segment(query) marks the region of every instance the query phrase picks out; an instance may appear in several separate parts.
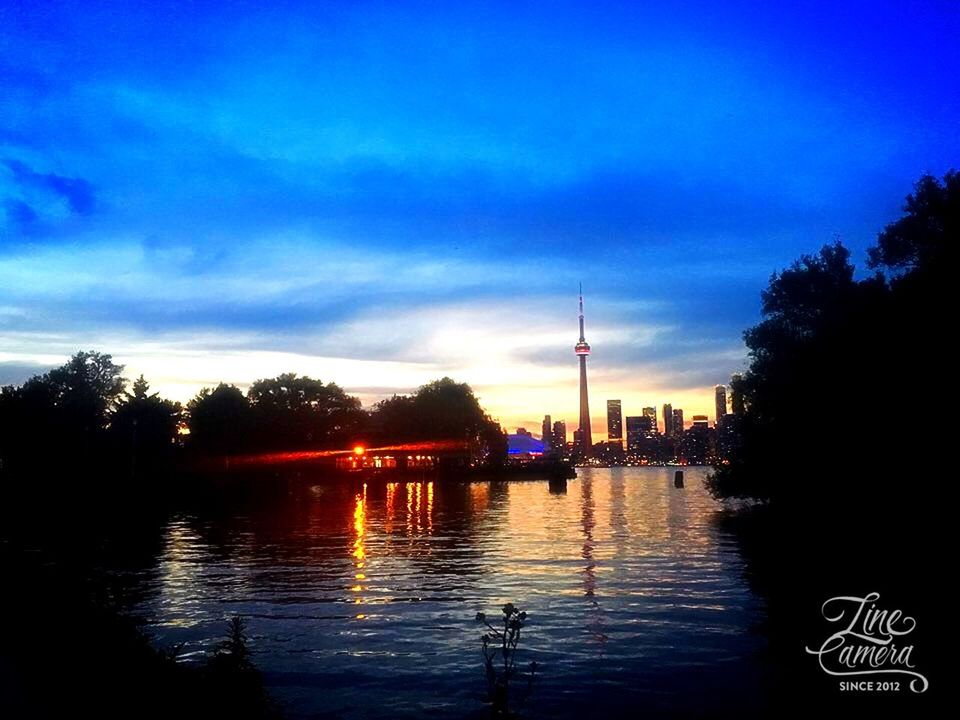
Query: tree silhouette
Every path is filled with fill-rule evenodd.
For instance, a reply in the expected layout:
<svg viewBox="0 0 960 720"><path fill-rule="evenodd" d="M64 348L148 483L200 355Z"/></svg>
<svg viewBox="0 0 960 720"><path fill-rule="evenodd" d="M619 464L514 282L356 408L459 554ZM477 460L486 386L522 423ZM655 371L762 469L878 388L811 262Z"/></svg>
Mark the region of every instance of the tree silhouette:
<svg viewBox="0 0 960 720"><path fill-rule="evenodd" d="M907 197L904 207L904 216L886 227L879 235L877 245L869 250L868 263L871 268L884 268L895 274L921 270L935 267L942 261L947 261L947 254L955 254L960 233L960 175L954 170L945 174L942 182L930 175L925 175L915 184L914 192Z"/></svg>
<svg viewBox="0 0 960 720"><path fill-rule="evenodd" d="M82 351L77 353L64 365L29 379L20 388L6 387L0 396L0 456L8 467L22 467L31 463L36 467L62 464L77 467L94 460L102 451L101 442L112 411L124 391L123 367L113 362L110 355L92 351Z"/></svg>
<svg viewBox="0 0 960 720"><path fill-rule="evenodd" d="M825 687L815 666L799 662L795 650L824 631L815 609L828 597L847 592L876 591L885 599L899 598L934 629L944 608L941 594L943 559L936 553L953 511L935 463L950 458L953 444L952 354L943 347L954 279L960 203L956 173L950 172L941 183L924 176L905 205L903 217L885 227L868 256L875 275L857 280L846 249L836 243L774 275L762 298L763 320L744 334L750 353L750 367L734 385L746 405L737 425L740 436L726 464L716 467L707 484L715 496L759 498L770 502L732 521L740 533L750 577L767 595L771 647L782 673L785 693L799 685L813 690L809 699L817 703L816 687ZM935 658L937 637L929 635L917 640ZM834 692L823 698L824 707L835 707Z"/></svg>
<svg viewBox="0 0 960 720"><path fill-rule="evenodd" d="M506 437L499 426L484 411L469 385L444 377L420 387L413 396L394 396L375 405L371 420L372 429L384 442L391 441L460 440L469 445L473 457L486 464L495 465L502 464L507 454Z"/></svg>
<svg viewBox="0 0 960 720"><path fill-rule="evenodd" d="M385 444L415 440L454 440L462 442L476 460L492 466L504 462L507 441L500 427L487 416L468 385L445 378L426 384L410 397L393 396L368 412L338 385L291 373L254 382L246 396L238 387L226 384L202 389L185 408L150 391L149 383L142 375L133 382L129 393L124 393L123 367L112 362L111 356L93 351L77 353L66 365L30 379L22 387L0 387L0 471L22 473L59 463L79 469L84 462L95 464L102 473L117 471L123 478L168 469L176 462L181 445L195 455L217 457L227 461L232 456L268 451L349 447L352 443ZM182 425L190 430L185 439L179 434ZM63 452L51 453L53 446Z"/></svg>
<svg viewBox="0 0 960 720"><path fill-rule="evenodd" d="M929 447L938 431L928 424L880 422L891 413L889 389L895 384L897 401L902 407L919 407L932 398L948 373L945 354L926 350L930 340L942 333L942 312L949 300L950 276L956 268L949 260L959 241L960 181L956 172L949 172L942 183L924 175L906 201L904 216L884 229L869 254L871 267L888 271L857 281L847 248L838 243L823 248L816 256L804 256L787 270L774 274L762 296L763 321L743 334L750 353L750 369L736 383L747 409L740 425L741 441L729 464L718 468L710 481L711 490L720 497L784 498L807 505L829 496L828 506L844 508L868 485L875 489L894 467L906 466L921 448ZM840 483L822 471L823 466L854 462L857 469ZM790 465L772 473L771 468L786 462Z"/></svg>
<svg viewBox="0 0 960 720"><path fill-rule="evenodd" d="M158 470L168 466L173 456L182 414L181 405L161 398L158 393L150 393L148 383L142 375L132 384L132 391L126 394L111 415L109 430L113 443L113 451L133 473Z"/></svg>
<svg viewBox="0 0 960 720"><path fill-rule="evenodd" d="M240 389L232 385L220 383L215 389L203 388L187 405L188 420L190 429L189 442L190 447L200 452L225 456L248 451L248 440L252 425L252 413L249 402Z"/></svg>
<svg viewBox="0 0 960 720"><path fill-rule="evenodd" d="M803 443L804 432L809 433L809 412L817 412L810 402L810 386L824 382L830 371L824 365L820 346L823 338L847 321L861 287L854 279L854 268L849 261L849 251L839 243L822 247L818 255L804 255L788 269L772 276L768 288L761 294L763 321L743 334L751 359L750 370L737 383L748 410L742 426L743 443L729 465L718 467L711 480L710 488L721 497L758 497L768 499L788 488L778 476L768 470L778 459L809 451L809 443Z"/></svg>
<svg viewBox="0 0 960 720"><path fill-rule="evenodd" d="M252 384L247 396L252 409L255 431L252 441L258 448L281 449L296 449L343 444L362 431L366 424L367 416L357 398L347 395L335 382L327 384L309 377L288 373L271 379L261 379Z"/></svg>
<svg viewBox="0 0 960 720"><path fill-rule="evenodd" d="M41 397L70 421L90 430L101 429L107 425L109 412L113 409L124 391L125 382L122 376L123 366L115 364L110 355L92 351L82 351L77 353L63 366L56 368L41 376L33 378L24 385L24 393Z"/></svg>

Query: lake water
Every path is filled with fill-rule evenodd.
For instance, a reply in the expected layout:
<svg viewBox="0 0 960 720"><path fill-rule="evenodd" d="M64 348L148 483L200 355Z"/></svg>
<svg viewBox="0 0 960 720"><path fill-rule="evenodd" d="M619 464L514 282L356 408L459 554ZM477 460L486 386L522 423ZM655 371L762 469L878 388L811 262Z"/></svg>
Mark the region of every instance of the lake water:
<svg viewBox="0 0 960 720"><path fill-rule="evenodd" d="M355 718L483 717L485 685L476 612L497 616L502 603L513 602L530 616L521 642L522 662L538 660L539 676L521 714L536 719L611 714L684 715L723 708L725 714L752 712L762 705L763 601L749 589L736 543L716 522L719 506L702 488L703 469L687 468L685 489L673 488L673 468L580 469L564 493L551 491L546 482L369 484L365 486L306 485L276 493L278 497L218 516L179 515L167 522L157 562L124 580L137 588L134 612L147 620L147 631L161 647L183 642L186 662L213 646L222 637L228 615L246 617L254 658L272 693L290 717Z"/></svg>

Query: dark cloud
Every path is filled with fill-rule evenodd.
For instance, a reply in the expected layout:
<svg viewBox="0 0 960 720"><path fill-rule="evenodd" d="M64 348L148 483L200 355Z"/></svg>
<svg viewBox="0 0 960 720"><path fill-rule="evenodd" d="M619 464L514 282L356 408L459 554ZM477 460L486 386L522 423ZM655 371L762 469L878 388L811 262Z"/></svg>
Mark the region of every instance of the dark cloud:
<svg viewBox="0 0 960 720"><path fill-rule="evenodd" d="M795 196L785 187L740 182L705 171L660 173L617 167L598 168L567 180L543 185L516 178L504 178L470 168L436 173L414 167L404 168L363 160L316 172L306 182L294 183L272 176L266 166L244 178L235 200L242 206L224 213L223 222L272 219L279 227L305 221L321 233L337 233L383 248L439 248L483 255L500 253L506 262L513 258L570 256L587 248L591 256L625 257L633 250L689 242L696 243L692 251L708 255L726 249L770 249L770 238L816 230L818 221L828 210L819 199Z"/></svg>
<svg viewBox="0 0 960 720"><path fill-rule="evenodd" d="M38 221L38 215L34 209L24 201L17 199L7 199L2 201L2 203L5 215L11 224L26 231Z"/></svg>
<svg viewBox="0 0 960 720"><path fill-rule="evenodd" d="M31 364L9 361L0 361L0 386L13 385L19 385L35 375L43 374L50 370L53 365Z"/></svg>
<svg viewBox="0 0 960 720"><path fill-rule="evenodd" d="M92 184L82 178L73 178L51 173L43 173L37 172L21 161L6 158L3 163L11 172L15 182L26 187L50 192L66 200L72 212L78 215L85 216L92 213L96 205L95 194Z"/></svg>

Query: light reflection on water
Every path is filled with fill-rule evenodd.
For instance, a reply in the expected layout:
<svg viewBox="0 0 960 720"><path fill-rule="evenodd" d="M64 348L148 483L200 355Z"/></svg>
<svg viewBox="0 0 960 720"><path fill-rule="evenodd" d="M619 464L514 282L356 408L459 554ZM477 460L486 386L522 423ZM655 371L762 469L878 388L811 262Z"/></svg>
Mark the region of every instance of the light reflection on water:
<svg viewBox="0 0 960 720"><path fill-rule="evenodd" d="M273 692L293 717L458 717L481 713L484 687L475 614L513 601L530 614L529 630L520 646L541 664L542 676L525 717L572 717L604 711L693 712L719 707L750 709L760 700L759 654L765 641L755 630L764 608L746 585L736 544L713 523L717 505L702 488L702 471L688 468L686 489L674 489L671 469L584 469L562 494L540 482L454 484L405 482L344 487L317 485L223 518L180 516L167 525L164 549L155 568L140 579L145 600L134 610L150 620L149 630L161 646L185 641L189 653L219 641L227 614L246 616L256 660Z"/></svg>

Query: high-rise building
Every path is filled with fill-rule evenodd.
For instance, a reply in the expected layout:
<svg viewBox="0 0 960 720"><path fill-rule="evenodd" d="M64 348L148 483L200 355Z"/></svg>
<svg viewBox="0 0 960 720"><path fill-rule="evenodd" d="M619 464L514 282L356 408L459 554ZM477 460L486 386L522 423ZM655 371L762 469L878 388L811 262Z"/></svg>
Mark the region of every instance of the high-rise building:
<svg viewBox="0 0 960 720"><path fill-rule="evenodd" d="M663 405L662 409L662 413L664 429L663 432L666 437L672 437L674 433L673 422L673 414L672 405L668 403Z"/></svg>
<svg viewBox="0 0 960 720"><path fill-rule="evenodd" d="M731 379L731 412L735 415L743 415L745 410L745 406L742 392L738 389L743 377L739 374L734 374Z"/></svg>
<svg viewBox="0 0 960 720"><path fill-rule="evenodd" d="M708 463L714 455L715 433L709 426L707 415L695 415L690 429L684 434L681 444L681 456L687 463L697 465Z"/></svg>
<svg viewBox="0 0 960 720"><path fill-rule="evenodd" d="M630 416L626 417L627 439L627 452L636 456L651 457L657 443L656 419L647 414L640 416Z"/></svg>
<svg viewBox="0 0 960 720"><path fill-rule="evenodd" d="M673 410L673 433L675 437L683 434L684 430L684 414L683 410L678 408L678 409Z"/></svg>
<svg viewBox="0 0 960 720"><path fill-rule="evenodd" d="M645 417L650 418L651 424L650 432L656 434L658 431L657 413L655 405L654 407L646 407L642 409L642 416Z"/></svg>
<svg viewBox="0 0 960 720"><path fill-rule="evenodd" d="M579 339L575 347L575 354L579 357L580 373L580 406L579 411L580 451L585 456L589 456L592 449L592 436L588 397L586 361L590 353L590 345L585 341L584 332L584 322L582 288L581 284L579 302L579 328L580 332Z"/></svg>
<svg viewBox="0 0 960 720"><path fill-rule="evenodd" d="M717 385L715 388L715 423L719 423L722 418L727 414L727 400L726 389L724 385Z"/></svg>
<svg viewBox="0 0 960 720"><path fill-rule="evenodd" d="M557 450L562 453L566 451L567 439L567 430L565 422L559 420L553 423L553 447Z"/></svg>
<svg viewBox="0 0 960 720"><path fill-rule="evenodd" d="M585 449L583 432L578 429L573 432L573 454L586 457L586 449Z"/></svg>
<svg viewBox="0 0 960 720"><path fill-rule="evenodd" d="M546 452L553 447L552 426L551 416L549 414L544 416L541 428L541 436L544 447L544 451Z"/></svg>
<svg viewBox="0 0 960 720"><path fill-rule="evenodd" d="M622 411L621 400L617 399L615 400L607 400L607 428L608 440L622 442L623 437L622 432Z"/></svg>
<svg viewBox="0 0 960 720"><path fill-rule="evenodd" d="M630 453L638 453L641 447L644 434L644 426L649 426L643 417L633 416L628 416L625 418L626 428L627 451Z"/></svg>

